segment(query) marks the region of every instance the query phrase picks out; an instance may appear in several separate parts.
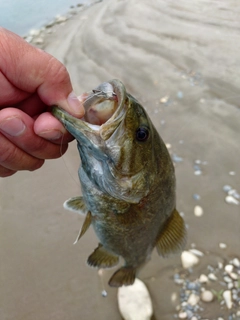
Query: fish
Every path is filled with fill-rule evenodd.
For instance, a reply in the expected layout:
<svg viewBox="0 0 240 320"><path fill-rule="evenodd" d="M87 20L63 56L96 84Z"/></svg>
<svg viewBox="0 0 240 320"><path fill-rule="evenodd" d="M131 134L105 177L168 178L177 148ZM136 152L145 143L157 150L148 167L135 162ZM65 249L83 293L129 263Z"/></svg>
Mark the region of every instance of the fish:
<svg viewBox="0 0 240 320"><path fill-rule="evenodd" d="M99 241L97 248L91 253L87 260L88 265L98 268L111 268L119 264L120 257L124 259L124 264L113 274L108 283L112 287L118 287L132 285L139 272L151 258L152 251L155 247L160 256L165 257L182 251L186 242L186 229L184 221L176 208L176 181L173 163L167 148L143 106L130 94L126 90L124 85L118 78L102 83L90 93L85 95L83 104L85 111L84 119L77 119L58 106L53 106L52 113L76 139L81 162L78 173L81 185L82 195L71 198L64 203L65 208L85 215L85 219L77 238L76 243L85 233L92 226Z"/></svg>

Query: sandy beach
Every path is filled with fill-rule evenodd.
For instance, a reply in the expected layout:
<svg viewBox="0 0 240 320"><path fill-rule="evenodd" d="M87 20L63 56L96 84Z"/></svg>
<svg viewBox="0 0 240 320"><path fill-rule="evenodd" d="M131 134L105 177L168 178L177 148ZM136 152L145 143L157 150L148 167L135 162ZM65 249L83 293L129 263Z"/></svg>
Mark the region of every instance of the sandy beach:
<svg viewBox="0 0 240 320"><path fill-rule="evenodd" d="M198 264L189 270L183 270L180 255L164 259L154 253L151 260L138 276L148 287L153 303L155 320L165 320L178 319L181 308L180 293L182 284L187 279L194 281L204 274L214 273L219 280L210 280L203 288L217 291L229 289L227 281L220 284L220 274L224 276L224 266L235 258L240 259L240 206L238 196L240 192L240 37L240 5L233 0L223 0L219 2L203 1L144 0L140 2L135 0L106 0L87 7L80 7L69 17L37 34L31 41L57 58L65 64L70 74L75 92L80 94L91 90L102 82L114 78L120 79L130 93L138 99L148 112L163 139L168 146L175 163L177 182L177 208L184 216L188 229L188 241L186 250L197 249L202 253ZM99 242L91 228L77 245L72 246L83 220L81 216L64 210L62 204L66 199L81 194L77 173L80 160L74 141L61 159L49 161L37 172L20 172L11 177L0 180L0 284L0 320L96 320L121 320L117 305L117 290L108 287L106 283L113 271L108 269L101 277L96 270L86 265L86 259ZM227 308L223 298L208 303L198 302L202 310L194 311L200 319L229 319L240 307L240 288L233 308ZM195 206L202 207L203 213L196 215ZM103 290L107 290L107 298L100 295ZM176 283L176 275L185 280ZM234 270L240 278L240 267ZM228 190L236 190L232 197ZM189 313L185 319L192 319Z"/></svg>

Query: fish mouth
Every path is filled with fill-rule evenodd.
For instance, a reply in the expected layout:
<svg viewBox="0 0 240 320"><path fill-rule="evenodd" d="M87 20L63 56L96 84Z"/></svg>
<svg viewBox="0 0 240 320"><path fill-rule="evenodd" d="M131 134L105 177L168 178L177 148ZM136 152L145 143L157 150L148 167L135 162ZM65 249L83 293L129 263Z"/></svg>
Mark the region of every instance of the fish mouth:
<svg viewBox="0 0 240 320"><path fill-rule="evenodd" d="M125 87L121 81L115 79L103 83L86 96L83 106L85 110L85 115L83 119L79 119L74 117L64 110L57 106L52 106L52 113L65 127L81 144L95 144L101 145L102 142L110 138L110 137L124 118L128 106L127 102L128 98Z"/></svg>

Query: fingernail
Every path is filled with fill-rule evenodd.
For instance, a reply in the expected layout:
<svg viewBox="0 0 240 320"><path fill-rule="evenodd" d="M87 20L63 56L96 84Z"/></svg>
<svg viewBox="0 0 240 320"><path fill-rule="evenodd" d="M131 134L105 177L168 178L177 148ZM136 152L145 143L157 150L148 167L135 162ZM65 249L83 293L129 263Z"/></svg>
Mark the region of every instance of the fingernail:
<svg viewBox="0 0 240 320"><path fill-rule="evenodd" d="M75 115L82 116L84 115L84 109L81 102L73 91L68 95L67 101L70 108L73 112Z"/></svg>
<svg viewBox="0 0 240 320"><path fill-rule="evenodd" d="M44 131L37 134L45 139L50 140L56 140L60 139L63 135L63 133L61 131L57 130L51 130L47 131Z"/></svg>
<svg viewBox="0 0 240 320"><path fill-rule="evenodd" d="M8 118L1 122L0 125L0 129L2 132L11 136L19 136L25 131L26 127L22 120L16 117L12 117L14 118Z"/></svg>

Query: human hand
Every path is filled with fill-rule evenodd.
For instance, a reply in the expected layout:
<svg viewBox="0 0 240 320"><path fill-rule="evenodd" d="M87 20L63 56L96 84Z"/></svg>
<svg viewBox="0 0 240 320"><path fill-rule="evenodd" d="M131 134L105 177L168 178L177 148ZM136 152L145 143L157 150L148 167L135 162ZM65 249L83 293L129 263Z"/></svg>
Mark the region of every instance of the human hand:
<svg viewBox="0 0 240 320"><path fill-rule="evenodd" d="M60 157L67 149L67 143L73 139L66 131L59 121L48 112L49 106L53 105L57 105L64 109L76 117L81 118L84 114L84 110L79 100L73 92L68 72L64 66L55 58L41 50L32 46L15 34L0 27L0 177L10 176L19 170L28 170L32 171L40 168L43 164L45 159L52 159Z"/></svg>

